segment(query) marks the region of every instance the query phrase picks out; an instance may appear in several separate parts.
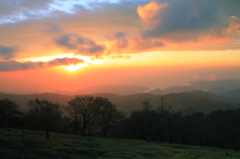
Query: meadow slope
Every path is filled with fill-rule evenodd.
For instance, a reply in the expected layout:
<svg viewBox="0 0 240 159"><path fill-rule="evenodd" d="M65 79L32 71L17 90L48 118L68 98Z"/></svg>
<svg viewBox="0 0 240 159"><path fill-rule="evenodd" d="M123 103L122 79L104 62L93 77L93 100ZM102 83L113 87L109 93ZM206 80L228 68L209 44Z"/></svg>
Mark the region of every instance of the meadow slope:
<svg viewBox="0 0 240 159"><path fill-rule="evenodd" d="M167 158L172 159L193 159L205 159L209 158L210 159L235 158L240 158L240 153L232 150L208 147L191 146L187 146L178 144L174 144L162 143L160 144L156 142L148 143L146 141L138 140L110 139L99 138L91 137L84 137L54 133L50 133L50 139L45 139L45 132L40 131L18 130L17 129L1 128L0 131L0 154L7 156L17 156L17 152L20 150L26 151L27 153L25 158L37 158L36 156L52 158L71 159L140 159L163 159ZM226 157L226 151L230 155Z"/></svg>

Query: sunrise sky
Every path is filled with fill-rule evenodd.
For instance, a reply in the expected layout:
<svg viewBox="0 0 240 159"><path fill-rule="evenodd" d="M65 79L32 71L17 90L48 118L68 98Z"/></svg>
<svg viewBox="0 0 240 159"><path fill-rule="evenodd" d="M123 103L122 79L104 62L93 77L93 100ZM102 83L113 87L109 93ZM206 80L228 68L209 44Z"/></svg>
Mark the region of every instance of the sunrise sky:
<svg viewBox="0 0 240 159"><path fill-rule="evenodd" d="M76 91L85 87L97 85L133 85L146 86L150 88L162 88L172 85L188 85L189 81L201 80L240 79L240 0L160 0L156 1L140 0L39 0L0 0L0 91L20 92L35 91L49 92L57 90Z"/></svg>

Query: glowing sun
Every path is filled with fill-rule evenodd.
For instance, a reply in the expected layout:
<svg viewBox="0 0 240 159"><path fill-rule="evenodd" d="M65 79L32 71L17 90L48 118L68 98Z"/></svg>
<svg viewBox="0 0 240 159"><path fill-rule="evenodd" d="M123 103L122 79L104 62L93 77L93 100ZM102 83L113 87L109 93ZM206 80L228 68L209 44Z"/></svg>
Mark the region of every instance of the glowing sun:
<svg viewBox="0 0 240 159"><path fill-rule="evenodd" d="M74 65L70 64L72 65L64 66L60 66L71 72L73 72L81 68L87 66L83 64Z"/></svg>
<svg viewBox="0 0 240 159"><path fill-rule="evenodd" d="M75 65L70 65L68 66L63 66L64 68L71 72L75 71L79 68Z"/></svg>

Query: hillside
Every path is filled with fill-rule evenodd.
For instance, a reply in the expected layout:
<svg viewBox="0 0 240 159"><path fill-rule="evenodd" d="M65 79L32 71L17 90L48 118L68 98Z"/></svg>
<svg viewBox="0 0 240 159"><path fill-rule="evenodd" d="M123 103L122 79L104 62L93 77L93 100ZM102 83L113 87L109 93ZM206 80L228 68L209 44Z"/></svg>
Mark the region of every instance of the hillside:
<svg viewBox="0 0 240 159"><path fill-rule="evenodd" d="M214 94L209 92L199 91L191 91L193 92L175 93L164 95L165 100L167 105L171 106L173 110L177 111L181 111L185 114L190 114L196 112L210 113L212 111L220 109L224 110L228 109L232 109L239 108L234 105L229 103L232 99L230 99L220 96ZM108 93L102 94L92 94L95 96L101 96L107 98L112 102L117 105L118 110L125 112L130 112L134 110L142 109L142 102L145 100L149 100L151 104L153 109L157 109L160 104L161 99L162 95L144 94L137 94L122 96ZM20 106L20 110L25 111L28 109L27 104L28 101L34 99L34 98L45 99L62 104L66 105L70 100L74 98L74 96L63 95L48 93L39 94L25 95L20 95L6 94L0 93L0 99L8 98L12 100L17 102Z"/></svg>
<svg viewBox="0 0 240 159"><path fill-rule="evenodd" d="M223 94L228 92L228 90L224 88L220 87L215 87L207 91L215 94Z"/></svg>
<svg viewBox="0 0 240 159"><path fill-rule="evenodd" d="M182 145L178 144L156 143L157 142L148 143L142 140L107 139L88 137L82 137L78 136L53 133L50 134L50 139L45 139L44 136L45 136L44 132L38 131L21 130L13 129L4 129L0 128L0 153L1 157L19 157L25 151L26 153L25 158L30 159L36 159L40 157L44 159L47 157L50 158L75 159L83 158L86 159L151 159L167 158L172 159L179 158L177 159L193 158L197 159L204 158L226 158L226 151L232 159L240 158L240 153L232 150L208 147L190 146Z"/></svg>
<svg viewBox="0 0 240 159"><path fill-rule="evenodd" d="M64 95L48 93L36 94L27 95L11 94L6 94L0 93L0 99L8 98L18 103L20 107L19 107L21 111L25 111L28 110L27 103L30 100L32 100L36 98L49 100L53 102L57 102L61 104L68 104L66 103L74 97L72 96Z"/></svg>
<svg viewBox="0 0 240 159"><path fill-rule="evenodd" d="M158 88L155 89L147 92L148 93L156 95L161 95L173 93L189 92L197 90L193 87L191 86L178 86L172 85L174 86L168 87L162 90Z"/></svg>
<svg viewBox="0 0 240 159"><path fill-rule="evenodd" d="M223 96L230 98L234 98L239 99L240 97L240 89L235 90L229 91L223 94Z"/></svg>

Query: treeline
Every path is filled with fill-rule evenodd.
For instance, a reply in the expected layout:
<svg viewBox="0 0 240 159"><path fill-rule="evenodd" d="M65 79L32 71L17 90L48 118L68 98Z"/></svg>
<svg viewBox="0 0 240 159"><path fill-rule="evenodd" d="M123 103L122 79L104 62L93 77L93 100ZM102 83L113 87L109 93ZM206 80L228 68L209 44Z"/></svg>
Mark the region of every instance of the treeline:
<svg viewBox="0 0 240 159"><path fill-rule="evenodd" d="M140 139L145 140L148 142L155 141L160 142L177 143L188 145L194 145L218 147L239 150L240 142L240 109L232 110L216 110L206 115L200 112L189 115L182 115L181 112L175 112L167 103L164 97L159 98L159 105L157 109L153 109L149 101L147 100L143 101L140 110L135 110L128 114L118 111L115 105L106 98L90 96L76 96L74 99L70 100L66 106L61 105L57 103L53 103L47 100L40 100L38 99L30 100L27 104L29 108L28 112L24 113L19 111L19 107L17 103L7 99L0 100L0 127L4 127L35 130L42 130L46 131L46 138L50 137L49 132L54 132L72 134L84 136L88 136L109 137L129 139Z"/></svg>

